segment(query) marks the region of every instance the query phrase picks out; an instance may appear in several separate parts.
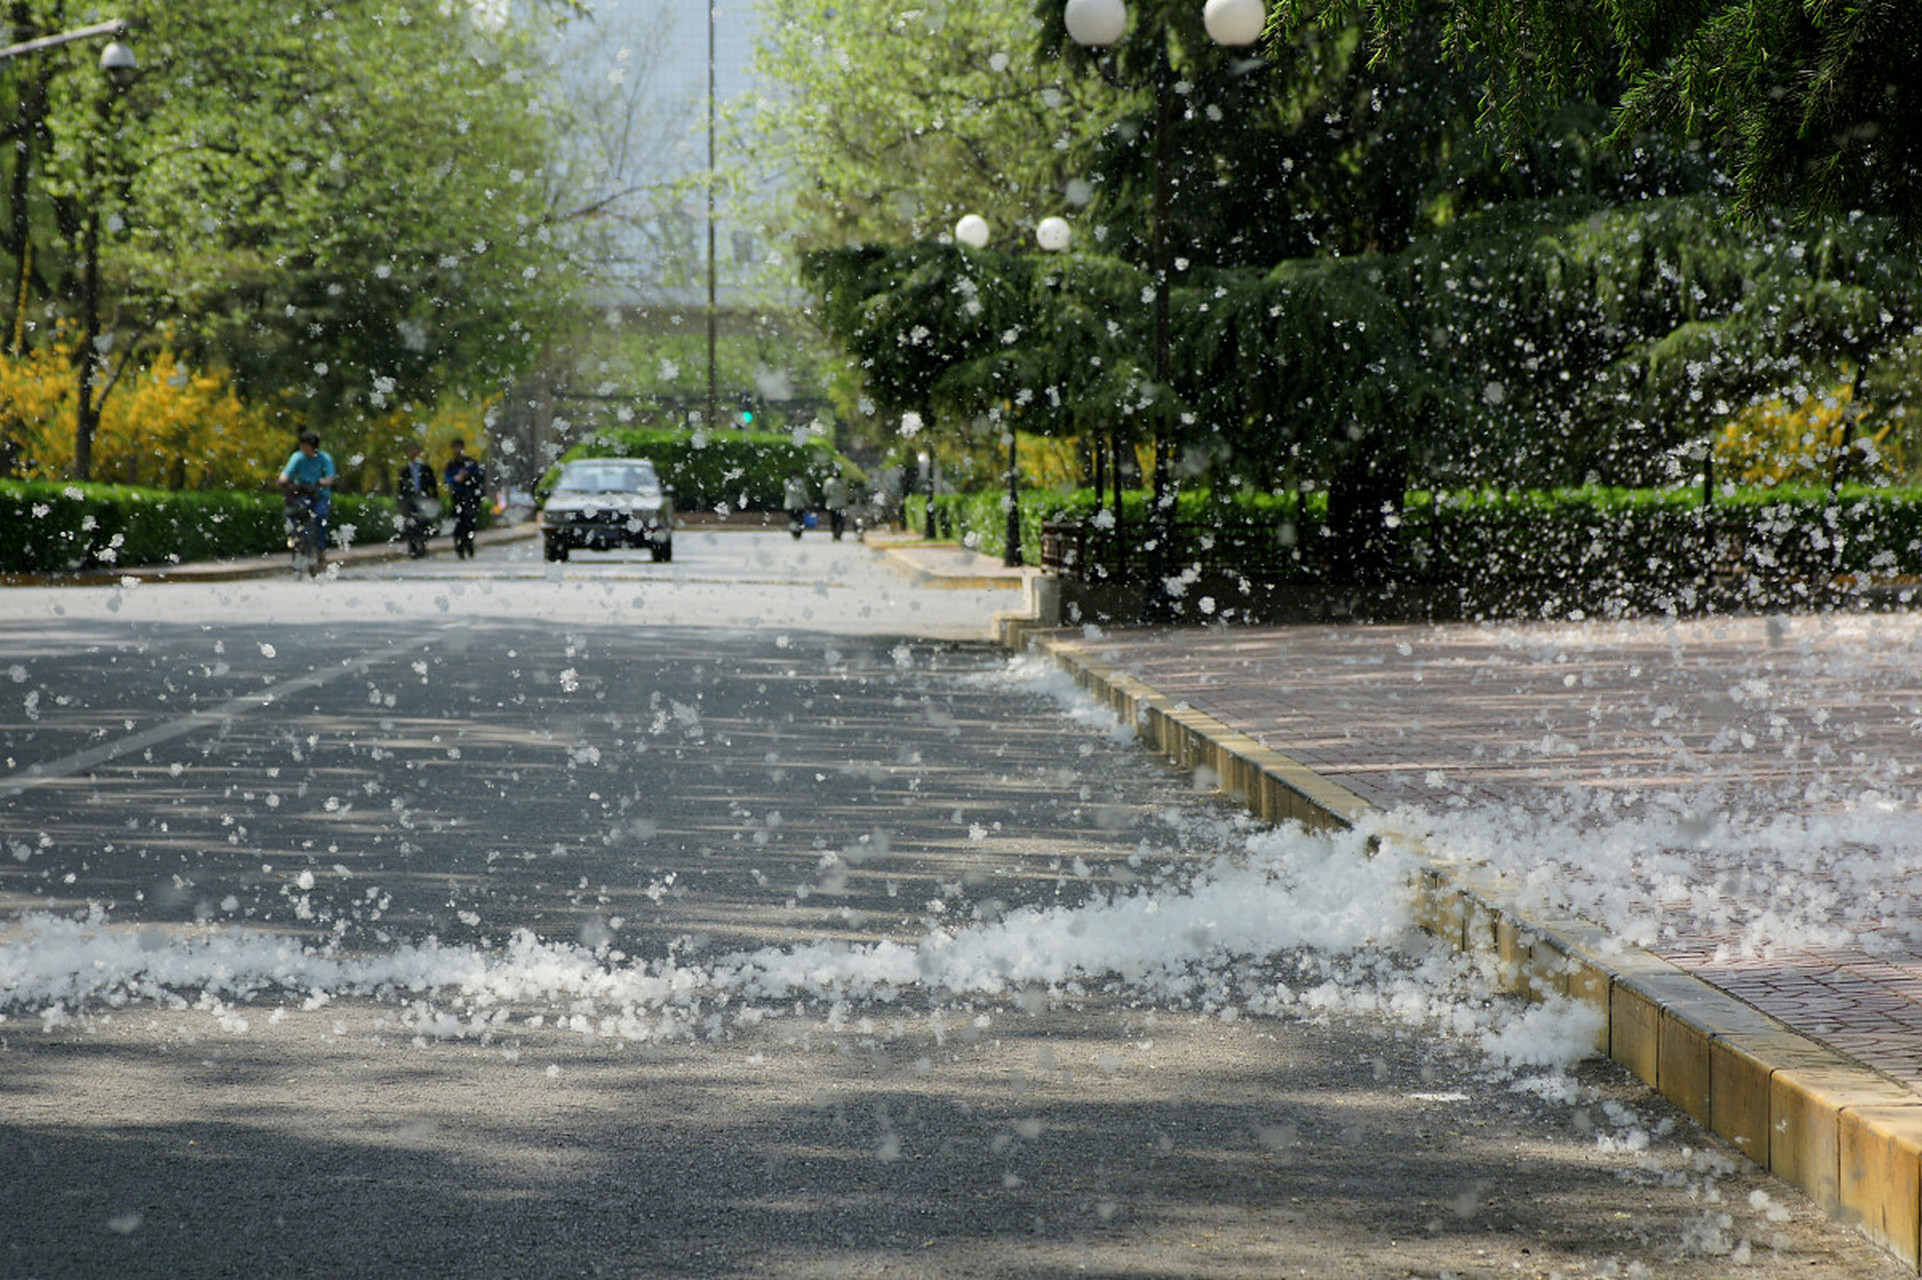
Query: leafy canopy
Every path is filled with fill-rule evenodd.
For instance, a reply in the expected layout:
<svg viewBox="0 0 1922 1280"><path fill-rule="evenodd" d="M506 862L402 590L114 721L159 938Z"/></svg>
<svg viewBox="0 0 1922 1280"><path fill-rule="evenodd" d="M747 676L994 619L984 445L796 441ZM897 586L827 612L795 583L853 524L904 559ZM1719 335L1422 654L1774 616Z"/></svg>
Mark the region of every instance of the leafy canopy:
<svg viewBox="0 0 1922 1280"><path fill-rule="evenodd" d="M1780 206L1816 219L1857 210L1893 216L1910 236L1922 231L1922 8L1905 0L1814 3L1803 0L1509 0L1276 0L1278 29L1339 28L1360 19L1389 47L1437 13L1444 23L1444 46L1457 65L1479 67L1485 111L1511 137L1521 137L1571 96L1589 94L1614 105L1617 142L1654 127L1707 140L1733 175L1741 209L1753 217Z"/></svg>

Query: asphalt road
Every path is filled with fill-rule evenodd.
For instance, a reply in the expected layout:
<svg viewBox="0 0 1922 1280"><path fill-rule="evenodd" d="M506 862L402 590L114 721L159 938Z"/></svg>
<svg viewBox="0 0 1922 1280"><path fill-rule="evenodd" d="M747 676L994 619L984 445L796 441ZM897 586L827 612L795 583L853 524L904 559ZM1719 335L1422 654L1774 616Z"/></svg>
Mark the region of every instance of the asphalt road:
<svg viewBox="0 0 1922 1280"><path fill-rule="evenodd" d="M1136 961L1101 904L1124 900L1174 923L1188 894L1248 863L1246 825L1092 715L1074 713L979 639L1001 594L918 590L859 545L735 533L682 538L672 565L592 555L548 567L531 546L300 583L6 591L0 610L0 1276L1082 1275L1311 1276L1895 1276L1895 1265L1603 1063L1556 1076L1495 1065L1459 1029L1488 1014L1472 974L1446 973L1380 904L1381 945L1249 956L1197 936L1173 974ZM1109 944L1107 970L1023 977L1006 958L1045 933ZM1001 970L983 975L959 958L992 941ZM1425 1015L1375 1007L1416 991Z"/></svg>

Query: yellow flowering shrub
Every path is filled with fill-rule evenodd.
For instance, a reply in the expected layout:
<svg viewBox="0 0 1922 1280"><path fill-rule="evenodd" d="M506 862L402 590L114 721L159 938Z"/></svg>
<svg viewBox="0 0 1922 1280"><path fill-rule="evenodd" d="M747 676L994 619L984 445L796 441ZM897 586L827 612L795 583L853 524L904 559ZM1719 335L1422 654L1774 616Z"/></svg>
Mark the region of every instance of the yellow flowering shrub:
<svg viewBox="0 0 1922 1280"><path fill-rule="evenodd" d="M267 483L284 460L298 422L278 406L257 406L242 401L225 375L191 368L165 347L143 364L129 368L105 400L92 448L91 480L168 489L252 488ZM59 480L70 475L74 460L77 387L72 342L63 340L16 356L0 356L0 473L28 479Z"/></svg>
<svg viewBox="0 0 1922 1280"><path fill-rule="evenodd" d="M425 459L439 473L451 455L451 440L463 438L468 453L486 464L489 444L485 418L488 405L448 397L425 412L409 406L360 417L322 431L322 447L332 455L349 487L364 492L391 492L406 458L405 445L411 441L422 445Z"/></svg>
<svg viewBox="0 0 1922 1280"><path fill-rule="evenodd" d="M1792 405L1779 397L1753 405L1724 425L1714 439L1714 458L1717 474L1746 486L1827 486L1835 474L1839 454L1846 448L1848 455L1843 462L1844 480L1894 480L1906 473L1892 418L1876 424L1863 406L1857 414L1851 383L1844 383Z"/></svg>
<svg viewBox="0 0 1922 1280"><path fill-rule="evenodd" d="M30 351L18 357L0 355L0 475L45 479L65 478L69 474L73 456L75 375L68 349Z"/></svg>

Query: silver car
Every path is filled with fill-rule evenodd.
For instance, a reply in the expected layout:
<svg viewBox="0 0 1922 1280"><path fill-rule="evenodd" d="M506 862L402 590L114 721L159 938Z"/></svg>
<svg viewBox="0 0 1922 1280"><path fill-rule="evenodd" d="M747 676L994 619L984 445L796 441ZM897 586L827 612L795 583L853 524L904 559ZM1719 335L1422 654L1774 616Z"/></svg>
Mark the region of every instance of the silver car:
<svg viewBox="0 0 1922 1280"><path fill-rule="evenodd" d="M671 561L674 520L673 491L662 483L651 461L635 459L584 459L565 463L539 514L545 560L566 561L573 549L611 550L628 547L648 549L655 561Z"/></svg>

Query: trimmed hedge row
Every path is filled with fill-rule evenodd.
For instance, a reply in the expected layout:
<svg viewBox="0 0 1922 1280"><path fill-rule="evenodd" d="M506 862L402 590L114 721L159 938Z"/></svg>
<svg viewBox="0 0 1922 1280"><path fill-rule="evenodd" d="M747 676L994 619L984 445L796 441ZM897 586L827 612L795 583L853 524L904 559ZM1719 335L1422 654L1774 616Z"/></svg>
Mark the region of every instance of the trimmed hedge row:
<svg viewBox="0 0 1922 1280"><path fill-rule="evenodd" d="M781 510L786 477L795 470L808 477L816 491L831 471L839 469L851 486L861 486L867 478L860 468L844 456L818 443L796 444L789 434L737 431L694 432L651 428L620 428L601 432L569 448L561 460L591 457L647 458L655 463L664 483L673 487L678 509ZM556 470L550 470L535 489L541 498L553 485Z"/></svg>
<svg viewBox="0 0 1922 1280"><path fill-rule="evenodd" d="M286 546L281 499L277 493L232 491L167 491L98 484L0 481L0 572L56 572L257 556L282 550ZM388 497L339 494L333 499L333 541L338 544L393 541L400 535L396 505Z"/></svg>
<svg viewBox="0 0 1922 1280"><path fill-rule="evenodd" d="M1399 588L1449 598L1469 612L1519 607L1530 611L1696 609L1711 586L1723 595L1789 603L1842 577L1871 582L1922 575L1922 489L1844 487L1840 492L1757 490L1722 496L1705 510L1697 490L1572 489L1548 492L1408 493L1385 577ZM1276 588L1345 585L1325 494L1248 494L1221 501L1204 491L1179 496L1172 545L1164 550L1163 571L1197 580ZM1040 564L1043 523L1060 520L1075 526L1083 579L1136 580L1148 569L1160 530L1149 522L1148 495L1124 493L1118 533L1110 511L1096 521L1092 492L1073 493L1024 492L1020 504L1023 559ZM932 536L961 540L987 554L1003 554L1007 519L1004 494L988 493L937 497ZM928 533L925 501L917 497L907 505L910 525Z"/></svg>

